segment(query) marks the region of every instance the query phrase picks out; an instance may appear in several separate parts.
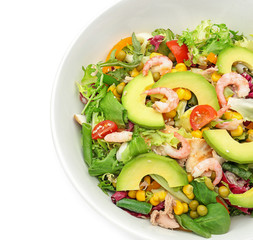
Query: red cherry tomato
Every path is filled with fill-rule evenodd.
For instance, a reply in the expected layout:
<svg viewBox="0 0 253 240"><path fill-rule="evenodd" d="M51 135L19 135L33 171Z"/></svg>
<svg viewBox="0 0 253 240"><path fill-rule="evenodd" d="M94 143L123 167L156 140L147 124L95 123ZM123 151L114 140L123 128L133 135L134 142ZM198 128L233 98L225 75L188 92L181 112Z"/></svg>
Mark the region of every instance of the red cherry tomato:
<svg viewBox="0 0 253 240"><path fill-rule="evenodd" d="M180 46L179 45L177 41L178 40L173 40L166 42L166 44L173 54L175 56L177 63L184 63L184 59L185 61L189 59L188 54L188 49L186 45L184 44Z"/></svg>
<svg viewBox="0 0 253 240"><path fill-rule="evenodd" d="M193 130L197 130L201 128L210 122L217 117L217 113L215 109L208 105L197 105L192 111L190 117L190 123L193 129Z"/></svg>
<svg viewBox="0 0 253 240"><path fill-rule="evenodd" d="M109 120L105 120L97 124L92 131L92 139L102 139L108 134L117 131L118 128L115 122Z"/></svg>

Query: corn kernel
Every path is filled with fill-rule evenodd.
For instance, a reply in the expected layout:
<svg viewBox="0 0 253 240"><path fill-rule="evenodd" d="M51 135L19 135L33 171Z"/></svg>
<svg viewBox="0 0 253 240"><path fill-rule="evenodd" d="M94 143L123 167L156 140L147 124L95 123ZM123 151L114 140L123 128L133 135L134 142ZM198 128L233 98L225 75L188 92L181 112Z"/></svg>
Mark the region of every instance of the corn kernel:
<svg viewBox="0 0 253 240"><path fill-rule="evenodd" d="M187 177L189 183L193 181L193 176L189 173L188 172Z"/></svg>
<svg viewBox="0 0 253 240"><path fill-rule="evenodd" d="M241 114L237 112L233 112L233 117L231 117L239 120L243 119L243 118Z"/></svg>
<svg viewBox="0 0 253 240"><path fill-rule="evenodd" d="M176 92L178 96L179 100L183 100L185 95L185 90L182 88L178 88L176 91Z"/></svg>
<svg viewBox="0 0 253 240"><path fill-rule="evenodd" d="M176 205L172 208L174 209L174 213L177 215L181 215L183 213L184 209L183 204L178 200L176 200Z"/></svg>
<svg viewBox="0 0 253 240"><path fill-rule="evenodd" d="M135 67L131 72L131 74L130 72L131 77L135 77L139 75L139 73Z"/></svg>
<svg viewBox="0 0 253 240"><path fill-rule="evenodd" d="M178 72L176 69L173 69L172 68L171 73Z"/></svg>
<svg viewBox="0 0 253 240"><path fill-rule="evenodd" d="M221 77L221 75L216 72L214 72L211 76L211 78L213 82L217 82Z"/></svg>
<svg viewBox="0 0 253 240"><path fill-rule="evenodd" d="M120 99L121 95L119 94L118 93L116 88L112 91L114 95L114 96L118 98L119 97Z"/></svg>
<svg viewBox="0 0 253 240"><path fill-rule="evenodd" d="M129 197L134 199L135 197L136 199L136 192L138 192L134 190L130 190L128 193L128 195Z"/></svg>
<svg viewBox="0 0 253 240"><path fill-rule="evenodd" d="M167 194L167 192L163 190L161 192L160 190L157 194L158 198L159 196L159 200L160 202L164 201Z"/></svg>
<svg viewBox="0 0 253 240"><path fill-rule="evenodd" d="M242 135L243 131L243 130L242 126L239 125L237 129L233 130L230 131L231 136L233 137L237 137Z"/></svg>
<svg viewBox="0 0 253 240"><path fill-rule="evenodd" d="M190 193L192 194L187 195L187 198L191 200L194 199L195 196L194 193Z"/></svg>
<svg viewBox="0 0 253 240"><path fill-rule="evenodd" d="M233 118L233 112L231 111L226 111L223 116L225 116L223 117L227 120L229 120Z"/></svg>
<svg viewBox="0 0 253 240"><path fill-rule="evenodd" d="M172 110L172 111L165 113L166 118L174 118L175 117L177 113L176 110Z"/></svg>
<svg viewBox="0 0 253 240"><path fill-rule="evenodd" d="M184 188L182 189L184 194L187 195L189 195L193 193L193 186L189 184L186 185L182 187Z"/></svg>
<svg viewBox="0 0 253 240"><path fill-rule="evenodd" d="M162 55L162 54L154 52L150 54L150 58L157 56Z"/></svg>
<svg viewBox="0 0 253 240"><path fill-rule="evenodd" d="M203 131L211 129L209 127L205 127L201 129L202 134L203 132Z"/></svg>
<svg viewBox="0 0 253 240"><path fill-rule="evenodd" d="M187 67L186 66L184 63L178 63L175 67L176 70L180 72L187 71Z"/></svg>
<svg viewBox="0 0 253 240"><path fill-rule="evenodd" d="M189 211L188 204L186 203L182 203L183 207L183 213L187 213Z"/></svg>
<svg viewBox="0 0 253 240"><path fill-rule="evenodd" d="M139 201L145 201L145 191L143 190L138 190L136 193L136 199Z"/></svg>
<svg viewBox="0 0 253 240"><path fill-rule="evenodd" d="M196 131L192 131L191 133L193 137L198 138L202 138L202 132L199 130L194 130Z"/></svg>
<svg viewBox="0 0 253 240"><path fill-rule="evenodd" d="M111 91L112 93L116 87L115 84L112 84L107 90L107 92Z"/></svg>
<svg viewBox="0 0 253 240"><path fill-rule="evenodd" d="M151 197L149 201L153 206L157 206L160 202L159 201L155 201L154 198L155 197Z"/></svg>
<svg viewBox="0 0 253 240"><path fill-rule="evenodd" d="M160 202L159 201L159 197L158 192L157 192L153 194L153 197L154 201Z"/></svg>
<svg viewBox="0 0 253 240"><path fill-rule="evenodd" d="M190 100L192 96L191 91L190 91L187 89L185 89L184 101L185 100Z"/></svg>

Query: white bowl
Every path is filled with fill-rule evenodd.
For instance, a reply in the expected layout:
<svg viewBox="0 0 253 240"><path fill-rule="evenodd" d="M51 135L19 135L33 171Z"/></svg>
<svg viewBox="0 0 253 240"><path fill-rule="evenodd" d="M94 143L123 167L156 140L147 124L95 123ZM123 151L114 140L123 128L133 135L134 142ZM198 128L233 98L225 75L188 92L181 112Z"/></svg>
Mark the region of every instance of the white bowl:
<svg viewBox="0 0 253 240"><path fill-rule="evenodd" d="M217 23L226 23L231 29L238 30L246 35L252 33L251 25L253 21L253 1L247 0L242 1L220 0L204 1L206 0L194 0L190 1L184 0L123 0L108 10L100 16L85 29L76 39L68 51L60 67L55 83L52 96L51 117L53 138L58 155L67 174L74 185L86 201L90 203L96 210L117 225L137 235L141 238L150 239L172 239L177 240L186 238L189 240L202 238L194 234L178 231L172 231L157 227L152 226L147 220L138 219L132 216L118 208L111 202L110 198L101 191L97 186L97 179L89 175L83 159L81 142L80 127L73 121L73 114L78 113L82 110L82 105L79 100L78 93L75 85L75 81L79 81L83 73L81 67L104 59L110 48L120 39L124 37L129 36L134 32L149 32L157 28L169 28L176 33L181 33L182 30L196 26L201 20L210 19ZM245 216L232 218L231 230L225 235L213 235L211 239L253 239L250 229L253 223L253 218Z"/></svg>

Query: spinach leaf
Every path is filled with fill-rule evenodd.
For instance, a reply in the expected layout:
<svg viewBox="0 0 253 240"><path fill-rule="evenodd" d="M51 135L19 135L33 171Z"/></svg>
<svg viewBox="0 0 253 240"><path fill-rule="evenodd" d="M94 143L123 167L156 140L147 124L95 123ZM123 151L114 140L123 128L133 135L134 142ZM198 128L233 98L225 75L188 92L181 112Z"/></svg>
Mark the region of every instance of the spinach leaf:
<svg viewBox="0 0 253 240"><path fill-rule="evenodd" d="M131 160L134 157L140 154L148 152L148 148L143 138L141 137L136 137L131 140L131 141L128 145L124 152L123 151L121 160L124 164Z"/></svg>
<svg viewBox="0 0 253 240"><path fill-rule="evenodd" d="M98 176L102 175L106 173L119 174L123 166L123 163L116 160L116 156L117 148L113 148L105 158L101 160L99 159L93 159L92 163L88 170L89 174L92 176Z"/></svg>
<svg viewBox="0 0 253 240"><path fill-rule="evenodd" d="M126 125L125 125L128 121L127 116L127 112L123 105L119 103L117 99L116 99L111 91L109 91L101 101L99 106L100 108L103 112L106 120L110 120L116 123L119 128L125 128Z"/></svg>
<svg viewBox="0 0 253 240"><path fill-rule="evenodd" d="M191 182L192 187L193 185L193 190L196 200L197 200L201 203L205 205L212 203L217 203L216 198L218 195L217 193L208 189L204 182L199 182L195 180Z"/></svg>
<svg viewBox="0 0 253 240"><path fill-rule="evenodd" d="M211 235L208 230L207 230L204 228L199 224L187 215L185 214L181 214L183 215L175 215L175 217L179 223L183 228L188 229L201 236L206 238L210 238L211 236Z"/></svg>
<svg viewBox="0 0 253 240"><path fill-rule="evenodd" d="M206 216L200 217L194 220L197 223L203 228L205 229L212 234L223 234L228 232L230 227L231 220L228 212L224 206L222 204L218 203L213 203L215 204L209 204L207 205L208 213Z"/></svg>

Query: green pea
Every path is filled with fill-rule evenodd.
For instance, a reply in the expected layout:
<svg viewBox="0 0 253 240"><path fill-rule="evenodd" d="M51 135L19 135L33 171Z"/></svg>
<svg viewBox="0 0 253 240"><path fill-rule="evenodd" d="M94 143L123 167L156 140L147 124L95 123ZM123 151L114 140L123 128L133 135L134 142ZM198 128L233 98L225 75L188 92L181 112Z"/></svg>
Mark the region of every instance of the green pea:
<svg viewBox="0 0 253 240"><path fill-rule="evenodd" d="M196 200L192 200L189 204L190 209L194 211L196 211L197 207L199 206L199 202Z"/></svg>
<svg viewBox="0 0 253 240"><path fill-rule="evenodd" d="M190 217L193 219L200 217L199 216L197 212L198 211L192 211L194 210L190 211Z"/></svg>
<svg viewBox="0 0 253 240"><path fill-rule="evenodd" d="M205 178L205 184L207 187L209 189L213 191L214 190L214 186L210 178Z"/></svg>
<svg viewBox="0 0 253 240"><path fill-rule="evenodd" d="M143 69L144 65L142 61L136 68L137 71L139 72Z"/></svg>
<svg viewBox="0 0 253 240"><path fill-rule="evenodd" d="M203 205L199 205L197 208L197 212L200 216L204 216L207 215L208 211L207 207Z"/></svg>
<svg viewBox="0 0 253 240"><path fill-rule="evenodd" d="M230 192L228 188L224 186L220 186L222 187L219 187L218 191L219 195L223 198L226 198L229 194Z"/></svg>
<svg viewBox="0 0 253 240"><path fill-rule="evenodd" d="M123 61L125 59L126 55L126 54L122 49L121 52L120 50L116 56L116 60L117 58L119 61Z"/></svg>
<svg viewBox="0 0 253 240"><path fill-rule="evenodd" d="M155 82L159 80L161 76L159 72L154 72L153 74L153 78Z"/></svg>

